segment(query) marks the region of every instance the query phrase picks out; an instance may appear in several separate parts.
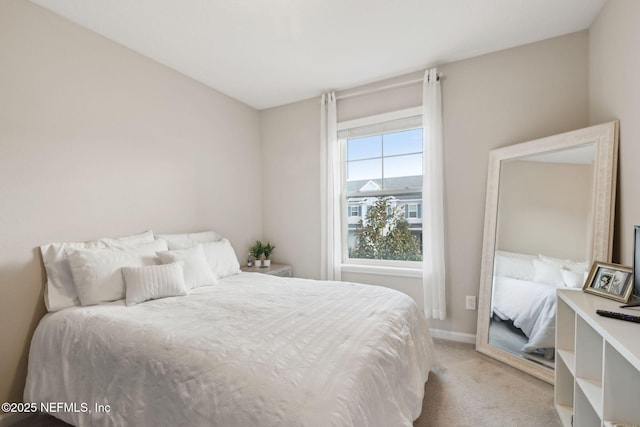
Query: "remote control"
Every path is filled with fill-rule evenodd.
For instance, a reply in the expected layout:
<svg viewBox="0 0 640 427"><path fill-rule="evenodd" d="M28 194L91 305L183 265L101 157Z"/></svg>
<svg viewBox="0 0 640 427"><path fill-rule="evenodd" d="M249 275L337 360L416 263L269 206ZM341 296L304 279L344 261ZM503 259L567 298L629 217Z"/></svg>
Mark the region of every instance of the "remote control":
<svg viewBox="0 0 640 427"><path fill-rule="evenodd" d="M596 313L601 316L613 318L637 323L640 323L640 316L636 316L622 313L618 312L614 312L603 310L599 310L599 308L596 312Z"/></svg>

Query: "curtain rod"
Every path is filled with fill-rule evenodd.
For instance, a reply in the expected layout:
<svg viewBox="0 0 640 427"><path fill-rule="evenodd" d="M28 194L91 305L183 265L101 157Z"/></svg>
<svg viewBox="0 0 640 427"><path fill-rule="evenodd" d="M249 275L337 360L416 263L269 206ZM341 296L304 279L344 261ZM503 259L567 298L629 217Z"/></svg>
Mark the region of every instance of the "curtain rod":
<svg viewBox="0 0 640 427"><path fill-rule="evenodd" d="M392 89L399 88L416 84L423 83L424 79L420 78L418 79L408 80L408 81L391 84L374 88L362 90L363 91L354 92L336 96L336 100L346 99L348 98L366 95L384 91ZM437 73L438 80L442 77L441 73Z"/></svg>
<svg viewBox="0 0 640 427"><path fill-rule="evenodd" d="M397 88L408 86L424 82L423 81L423 77L419 79L409 80L409 81L392 84L387 85L355 92L342 95L337 95L336 100L346 99L348 98L366 95L370 94L384 91L392 89Z"/></svg>

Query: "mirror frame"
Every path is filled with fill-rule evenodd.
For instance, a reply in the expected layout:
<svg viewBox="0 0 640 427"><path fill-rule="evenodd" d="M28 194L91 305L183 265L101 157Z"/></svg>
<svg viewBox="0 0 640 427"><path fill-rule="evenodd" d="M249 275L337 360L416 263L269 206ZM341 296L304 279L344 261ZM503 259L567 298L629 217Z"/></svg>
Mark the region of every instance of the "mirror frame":
<svg viewBox="0 0 640 427"><path fill-rule="evenodd" d="M593 219L588 264L591 265L594 260L611 262L616 189L618 146L618 120L557 135L521 143L490 151L489 159L482 254L478 315L476 339L476 350L549 383L554 384L554 370L532 361L517 356L489 344L489 332L493 278L494 259L496 239L499 189L501 162L530 155L571 148L592 142L596 143L594 166L594 180Z"/></svg>

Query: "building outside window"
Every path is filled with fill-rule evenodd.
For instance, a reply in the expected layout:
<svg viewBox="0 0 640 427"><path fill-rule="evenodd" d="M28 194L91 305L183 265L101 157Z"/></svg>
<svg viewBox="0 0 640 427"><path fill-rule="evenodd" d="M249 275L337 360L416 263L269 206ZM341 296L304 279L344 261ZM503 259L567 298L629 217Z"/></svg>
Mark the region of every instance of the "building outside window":
<svg viewBox="0 0 640 427"><path fill-rule="evenodd" d="M350 123L340 123L338 136L342 149L343 175L343 231L343 262L356 263L362 260L373 259L392 263L398 261L422 261L422 210L423 150L421 114L411 111L379 116Z"/></svg>

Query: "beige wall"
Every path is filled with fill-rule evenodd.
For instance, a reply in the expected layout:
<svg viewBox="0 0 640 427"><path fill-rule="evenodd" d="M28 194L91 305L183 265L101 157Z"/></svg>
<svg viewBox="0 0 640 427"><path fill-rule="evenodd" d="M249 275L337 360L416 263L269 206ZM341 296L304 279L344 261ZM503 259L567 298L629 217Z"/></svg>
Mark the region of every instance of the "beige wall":
<svg viewBox="0 0 640 427"><path fill-rule="evenodd" d="M433 321L432 326L442 330L463 334L475 334L477 312L464 309L464 295L478 295L488 153L492 149L583 127L588 123L587 96L588 33L584 31L570 35L462 61L438 66L444 76L442 87L444 120L448 255L448 320ZM295 266L296 274L318 279L320 238L318 217L320 180L319 167L320 131L318 98L303 102L264 111L262 115L262 137L265 153L263 164L265 193L264 218L265 231L277 230L277 243L287 247L278 255ZM414 86L338 101L338 117L342 121L398 109L421 105L421 86ZM421 280L403 277L377 276L348 273L342 279L384 285L404 291L422 304ZM287 147L295 147L296 154L284 155L288 162L282 162L277 154L286 153ZM421 77L421 72L395 78L391 82ZM297 195L303 192L306 203L301 203Z"/></svg>
<svg viewBox="0 0 640 427"><path fill-rule="evenodd" d="M148 228L165 232L212 228L230 237L241 257L252 240L263 236L278 246L274 258L291 263L297 276L319 278L320 134L318 98L258 112L27 2L15 0L0 1L0 300L0 400L21 400L29 339L44 310L42 299L44 277L37 246L47 242L132 233ZM640 218L640 203L633 190L640 177L634 162L640 157L639 86L640 64L635 44L640 32L633 18L639 16L640 1L630 0L609 1L588 33L582 32L438 67L444 73L443 88L448 253L448 320L432 324L436 328L464 334L475 334L476 312L464 310L464 296L478 294L487 161L491 149L614 119L621 119L619 201L615 247L624 263L631 263L630 227ZM420 85L339 101L340 121L421 104ZM405 292L423 304L419 279L347 274L344 279L385 285ZM416 73L394 79L401 80L421 76Z"/></svg>
<svg viewBox="0 0 640 427"><path fill-rule="evenodd" d="M640 58L638 47L640 39L640 3L636 0L608 0L589 30L589 118L591 125L618 119L620 123L618 186L614 240L614 261L627 265L633 265L633 225L640 225L640 197L638 193L638 183L640 183Z"/></svg>
<svg viewBox="0 0 640 427"><path fill-rule="evenodd" d="M262 236L262 202L255 184L260 182L259 112L23 0L2 0L0 6L0 402L22 400L28 348L33 329L45 311L42 297L45 278L37 246L54 241L75 241L138 232L150 228L162 233L214 229L230 238L241 257L251 241Z"/></svg>
<svg viewBox="0 0 640 427"><path fill-rule="evenodd" d="M587 261L590 246L587 240L591 232L589 224L591 218L593 179L593 165L513 160L501 161L497 232L497 249L534 255L540 254L579 261Z"/></svg>
<svg viewBox="0 0 640 427"><path fill-rule="evenodd" d="M295 277L312 278L320 278L320 181L319 143L320 137L320 104L317 98L282 107L261 111L261 136L263 156L263 211L264 237L277 246L272 259L291 263Z"/></svg>

